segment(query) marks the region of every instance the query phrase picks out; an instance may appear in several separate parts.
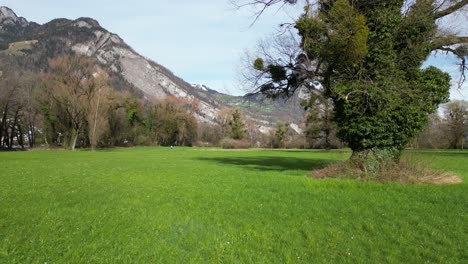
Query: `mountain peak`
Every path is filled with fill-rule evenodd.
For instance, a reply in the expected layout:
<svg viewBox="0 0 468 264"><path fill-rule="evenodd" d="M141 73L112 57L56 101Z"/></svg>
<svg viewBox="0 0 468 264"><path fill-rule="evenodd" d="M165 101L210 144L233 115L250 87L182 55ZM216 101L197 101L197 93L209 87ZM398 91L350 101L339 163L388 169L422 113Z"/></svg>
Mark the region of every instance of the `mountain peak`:
<svg viewBox="0 0 468 264"><path fill-rule="evenodd" d="M98 21L94 19L87 17L81 17L77 19L76 18L75 22L78 27L88 27L86 28L100 27L100 25Z"/></svg>
<svg viewBox="0 0 468 264"><path fill-rule="evenodd" d="M23 26L23 27L28 25L28 21L24 18L22 17L18 17L14 11L9 8L5 6L1 6L0 9L0 28L4 25L18 25Z"/></svg>
<svg viewBox="0 0 468 264"><path fill-rule="evenodd" d="M17 15L9 8L5 6L1 6L0 9L0 17L10 17L17 18Z"/></svg>

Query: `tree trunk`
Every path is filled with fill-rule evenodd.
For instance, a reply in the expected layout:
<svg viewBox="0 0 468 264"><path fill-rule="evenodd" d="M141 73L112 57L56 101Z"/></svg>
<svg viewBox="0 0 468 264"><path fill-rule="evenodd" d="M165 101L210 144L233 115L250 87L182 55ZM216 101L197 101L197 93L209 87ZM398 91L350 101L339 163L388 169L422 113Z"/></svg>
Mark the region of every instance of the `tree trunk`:
<svg viewBox="0 0 468 264"><path fill-rule="evenodd" d="M44 132L44 142L46 147L48 148L50 146L47 138L47 136Z"/></svg>
<svg viewBox="0 0 468 264"><path fill-rule="evenodd" d="M31 127L29 127L28 132L28 140L29 146L31 149L34 148L35 142L35 128Z"/></svg>
<svg viewBox="0 0 468 264"><path fill-rule="evenodd" d="M0 147L4 145L6 138L6 133L8 132L7 125L7 121L6 123L7 118L8 106L8 102L3 109L3 114L0 127Z"/></svg>
<svg viewBox="0 0 468 264"><path fill-rule="evenodd" d="M17 125L18 129L17 128L18 133L16 135L18 143L24 151L25 146L24 148L24 136L21 125L19 124Z"/></svg>
<svg viewBox="0 0 468 264"><path fill-rule="evenodd" d="M71 146L71 150L74 151L75 151L75 149L78 137L78 131L77 129L73 129L72 132Z"/></svg>
<svg viewBox="0 0 468 264"><path fill-rule="evenodd" d="M386 165L394 164L394 163L399 161L401 154L401 150L397 148L372 148L374 149L358 150L354 150L350 159L366 176L379 173L383 169L385 169Z"/></svg>
<svg viewBox="0 0 468 264"><path fill-rule="evenodd" d="M14 140L14 136L16 132L15 129L15 123L11 128L11 132L8 138L9 138L9 140L8 149L11 150L13 149Z"/></svg>
<svg viewBox="0 0 468 264"><path fill-rule="evenodd" d="M92 151L94 151L97 145L97 141L98 141L96 137L97 122L100 105L100 89L98 90L96 108L94 119L94 123L93 127L92 136L90 140Z"/></svg>
<svg viewBox="0 0 468 264"><path fill-rule="evenodd" d="M33 148L35 144L36 134L35 124L36 120L36 112L29 116L28 125L28 139L29 147L32 148Z"/></svg>
<svg viewBox="0 0 468 264"><path fill-rule="evenodd" d="M7 129L4 134L5 134L4 138L4 142L3 144L6 149L11 149L10 147L10 143L9 134L10 130L8 127Z"/></svg>
<svg viewBox="0 0 468 264"><path fill-rule="evenodd" d="M16 128L18 120L18 111L17 113L16 111L15 116L13 123L10 128L11 130L9 137L9 141L10 141L8 148L10 150L14 149L13 148L14 139L16 132Z"/></svg>

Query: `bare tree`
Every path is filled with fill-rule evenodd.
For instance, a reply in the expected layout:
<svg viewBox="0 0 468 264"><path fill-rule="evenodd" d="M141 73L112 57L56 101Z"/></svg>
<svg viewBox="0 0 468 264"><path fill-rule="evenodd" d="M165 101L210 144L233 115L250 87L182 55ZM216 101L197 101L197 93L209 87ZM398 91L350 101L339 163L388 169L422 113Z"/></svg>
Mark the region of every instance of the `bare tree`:
<svg viewBox="0 0 468 264"><path fill-rule="evenodd" d="M22 126L26 128L25 132L29 147L32 148L36 145L36 136L39 125L39 121L41 117L38 102L38 97L40 90L40 81L38 75L32 72L26 72L22 74L21 87L18 93L20 98L19 99L23 107L22 112Z"/></svg>
<svg viewBox="0 0 468 264"><path fill-rule="evenodd" d="M65 55L49 60L51 72L43 76L46 86L45 92L55 108L62 126L65 128L70 140L70 148L74 151L76 146L80 133L84 133L84 129L87 124L87 117L91 107L91 104L98 94L99 82L96 77L98 73L98 68L94 59L82 56L74 56Z"/></svg>
<svg viewBox="0 0 468 264"><path fill-rule="evenodd" d="M232 118L232 114L234 113L235 109L233 108L226 107L219 110L216 117L216 121L219 125L221 130L221 138L228 137L230 136L230 130L229 123Z"/></svg>
<svg viewBox="0 0 468 264"><path fill-rule="evenodd" d="M316 62L306 58L300 47L300 41L293 32L288 31L280 35L272 35L259 41L253 53L246 51L241 59L241 68L239 72L240 78L240 82L244 89L252 94L258 93L262 93L268 96L275 97L280 95L289 96L293 94L299 86L294 87L293 84L301 83L311 89L317 87L311 84L316 80L315 74L311 75L317 67ZM276 69L278 74L291 76L287 79L283 80L278 80L274 75Z"/></svg>
<svg viewBox="0 0 468 264"><path fill-rule="evenodd" d="M435 113L430 116L430 120L428 125L420 134L413 144L415 148L443 149L449 147L449 142L450 140L447 134L446 124L442 117Z"/></svg>
<svg viewBox="0 0 468 264"><path fill-rule="evenodd" d="M189 101L174 97L168 97L164 99L156 101L150 105L149 113L146 119L147 126L149 126L151 137L158 142L157 143L165 146L180 145L191 145L196 141L198 132L197 123L192 111L196 106L191 104L195 101Z"/></svg>
<svg viewBox="0 0 468 264"><path fill-rule="evenodd" d="M99 70L95 75L95 87L96 91L94 95L90 98L89 105L89 109L87 117L88 125L90 126L88 130L89 132L89 139L92 150L94 150L98 144L100 139L107 131L109 127L108 117L109 109L110 105L109 100L110 95L109 78L106 72Z"/></svg>
<svg viewBox="0 0 468 264"><path fill-rule="evenodd" d="M2 110L2 113L0 125L0 146L12 150L16 139L16 142L24 149L24 142L23 138L24 130L21 124L23 117L25 105L21 97L21 77L23 73L18 71L3 71L2 75L2 79L0 82L0 106Z"/></svg>
<svg viewBox="0 0 468 264"><path fill-rule="evenodd" d="M444 120L445 124L446 136L449 140L450 145L449 146L450 148L457 149L457 148L464 149L465 137L468 132L468 102L461 100L454 100L444 106Z"/></svg>

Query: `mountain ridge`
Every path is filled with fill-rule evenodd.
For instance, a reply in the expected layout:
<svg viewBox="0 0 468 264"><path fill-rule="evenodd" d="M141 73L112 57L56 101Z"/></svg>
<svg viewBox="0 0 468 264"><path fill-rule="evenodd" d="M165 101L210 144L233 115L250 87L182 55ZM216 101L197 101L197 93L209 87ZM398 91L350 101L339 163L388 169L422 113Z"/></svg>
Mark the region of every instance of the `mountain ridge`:
<svg viewBox="0 0 468 264"><path fill-rule="evenodd" d="M232 96L218 92L200 84L201 89L188 83L167 68L152 60L148 59L137 52L131 47L117 34L110 32L101 26L97 20L87 17L81 17L74 20L62 18L54 19L41 25L34 22L29 22L26 18L18 17L15 12L7 7L0 7L0 50L13 42L37 40L38 44L34 44L34 50L39 56L40 67L46 67L47 59L66 52L72 52L95 58L112 72L118 85L117 89L128 89L139 96L147 99L173 96L190 100L198 100L200 110L196 116L198 120L207 123L216 123L217 112L224 107L241 107L250 118L257 121L259 129L266 131L265 124L270 128L274 126L277 120L288 119L296 123L300 123L302 114L296 114L300 110L297 98L294 102L294 113L286 114L283 107L288 101L268 101L276 111L260 113L257 109L249 110L251 97ZM258 103L267 99L255 100Z"/></svg>
<svg viewBox="0 0 468 264"><path fill-rule="evenodd" d="M2 25L9 24L18 24L24 27L25 26L26 26L30 23L23 17L18 17L15 12L11 9L5 6L1 6L0 9L0 28L2 28Z"/></svg>

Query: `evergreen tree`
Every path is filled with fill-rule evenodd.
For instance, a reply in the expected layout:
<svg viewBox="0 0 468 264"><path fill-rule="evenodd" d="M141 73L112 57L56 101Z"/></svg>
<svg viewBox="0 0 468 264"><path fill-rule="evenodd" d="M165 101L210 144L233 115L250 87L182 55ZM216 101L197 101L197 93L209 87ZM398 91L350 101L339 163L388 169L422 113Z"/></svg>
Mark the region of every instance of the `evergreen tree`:
<svg viewBox="0 0 468 264"><path fill-rule="evenodd" d="M289 130L289 124L280 121L276 123L276 129L274 133L275 137L275 139L277 147L283 148L285 147L285 143Z"/></svg>
<svg viewBox="0 0 468 264"><path fill-rule="evenodd" d="M231 136L233 139L240 140L244 139L245 135L245 125L242 119L240 110L236 109L232 114L232 118L229 123L229 125L231 129Z"/></svg>

